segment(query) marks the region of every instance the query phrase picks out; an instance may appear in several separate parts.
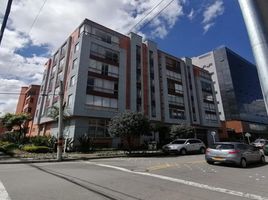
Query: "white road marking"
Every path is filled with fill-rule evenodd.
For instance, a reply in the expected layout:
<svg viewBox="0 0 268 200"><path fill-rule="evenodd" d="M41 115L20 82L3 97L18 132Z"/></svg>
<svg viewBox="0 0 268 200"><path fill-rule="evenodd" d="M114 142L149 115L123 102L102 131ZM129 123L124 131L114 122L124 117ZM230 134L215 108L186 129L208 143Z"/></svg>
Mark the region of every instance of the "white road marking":
<svg viewBox="0 0 268 200"><path fill-rule="evenodd" d="M86 163L93 165L109 168L125 172L135 174L146 176L148 176L160 179L169 181L186 185L203 189L209 190L211 191L223 193L235 196L246 198L254 200L268 200L268 197L265 197L249 193L246 193L238 191L228 189L217 187L211 186L204 184L199 183L185 180L181 179L178 179L161 175L149 173L147 172L142 172L132 171L128 169L120 167L110 165L102 164L86 161Z"/></svg>
<svg viewBox="0 0 268 200"><path fill-rule="evenodd" d="M0 180L0 200L11 200L4 186Z"/></svg>

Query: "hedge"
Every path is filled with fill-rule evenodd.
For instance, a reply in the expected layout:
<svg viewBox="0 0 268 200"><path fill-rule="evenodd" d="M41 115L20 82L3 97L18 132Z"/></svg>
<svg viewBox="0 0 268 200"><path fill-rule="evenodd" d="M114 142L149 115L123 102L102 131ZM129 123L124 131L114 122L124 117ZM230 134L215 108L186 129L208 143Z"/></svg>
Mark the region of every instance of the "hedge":
<svg viewBox="0 0 268 200"><path fill-rule="evenodd" d="M22 148L22 150L32 153L47 153L51 151L51 150L50 148L46 146L42 146L28 145L24 145Z"/></svg>

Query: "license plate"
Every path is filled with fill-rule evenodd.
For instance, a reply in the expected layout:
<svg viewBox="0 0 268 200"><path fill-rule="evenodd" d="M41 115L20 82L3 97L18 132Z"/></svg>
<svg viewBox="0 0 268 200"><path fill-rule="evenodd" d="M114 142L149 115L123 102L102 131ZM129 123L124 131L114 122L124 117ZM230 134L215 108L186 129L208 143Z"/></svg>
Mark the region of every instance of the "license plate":
<svg viewBox="0 0 268 200"><path fill-rule="evenodd" d="M219 157L213 157L213 160L220 161L224 161L226 159Z"/></svg>

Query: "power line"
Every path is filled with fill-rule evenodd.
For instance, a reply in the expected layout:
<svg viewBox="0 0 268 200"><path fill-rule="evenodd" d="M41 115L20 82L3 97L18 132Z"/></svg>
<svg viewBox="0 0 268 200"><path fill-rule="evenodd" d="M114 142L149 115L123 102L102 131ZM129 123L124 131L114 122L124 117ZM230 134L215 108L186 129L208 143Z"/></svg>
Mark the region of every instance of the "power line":
<svg viewBox="0 0 268 200"><path fill-rule="evenodd" d="M140 30L144 28L146 26L156 17L160 14L162 13L160 12L162 12L175 0L172 0L162 9L153 17L143 25L140 29Z"/></svg>
<svg viewBox="0 0 268 200"><path fill-rule="evenodd" d="M31 31L39 16L47 1L48 0L44 0L43 4L42 5L39 10L39 11L36 16L32 24L31 25L30 29L29 30L28 35L29 35Z"/></svg>
<svg viewBox="0 0 268 200"><path fill-rule="evenodd" d="M8 2L4 17L0 32L0 45L2 40L2 39L6 25L10 11L11 10L12 0L8 0Z"/></svg>
<svg viewBox="0 0 268 200"><path fill-rule="evenodd" d="M135 28L139 25L137 24L139 24L150 14L165 0L161 0L158 4L153 7L147 14L134 25L128 32L129 33Z"/></svg>

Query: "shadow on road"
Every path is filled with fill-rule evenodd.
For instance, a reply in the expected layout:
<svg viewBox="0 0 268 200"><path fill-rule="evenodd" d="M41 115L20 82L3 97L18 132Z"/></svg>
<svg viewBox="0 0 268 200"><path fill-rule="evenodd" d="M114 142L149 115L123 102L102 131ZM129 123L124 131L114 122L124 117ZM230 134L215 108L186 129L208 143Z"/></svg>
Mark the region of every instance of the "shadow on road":
<svg viewBox="0 0 268 200"><path fill-rule="evenodd" d="M45 173L55 176L61 179L65 180L78 186L92 192L104 197L111 200L120 200L123 198L119 198L113 197L110 195L106 194L103 192L99 190L95 189L83 184L79 183L78 181L87 183L95 186L112 192L117 193L126 197L131 198L137 200L143 200L141 199L136 197L113 189L96 184L80 178L62 173L51 170L48 170L38 166L31 164L28 165L30 166Z"/></svg>

